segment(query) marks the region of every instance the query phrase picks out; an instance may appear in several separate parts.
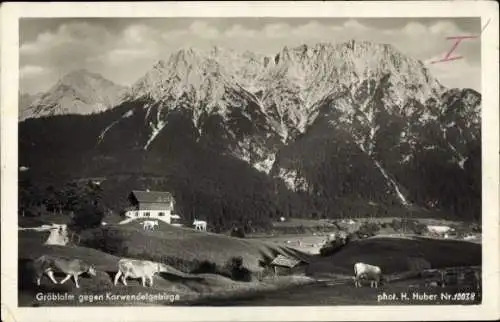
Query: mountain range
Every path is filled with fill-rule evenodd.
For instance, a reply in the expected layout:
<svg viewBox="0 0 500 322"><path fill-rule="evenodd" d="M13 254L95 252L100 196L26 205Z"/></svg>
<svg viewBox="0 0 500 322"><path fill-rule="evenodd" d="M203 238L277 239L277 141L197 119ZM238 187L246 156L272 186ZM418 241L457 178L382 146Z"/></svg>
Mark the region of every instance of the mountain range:
<svg viewBox="0 0 500 322"><path fill-rule="evenodd" d="M264 220L276 215L332 217L388 213L388 208L440 210L471 219L480 216L481 141L480 126L481 95L472 89L448 89L432 76L422 62L404 55L391 45L357 41L336 44L322 43L311 46L285 47L273 57L215 47L205 50L190 48L180 50L155 65L126 90L95 74L80 70L69 74L47 92L31 102L27 110L32 119L21 118L20 129L20 161L40 177L65 179L105 175L112 187L126 187L115 179L129 180L129 189L142 185L154 188L172 190L180 202L180 211L192 217L205 207L207 218L220 221L229 213L238 213L240 218L258 218ZM76 133L69 138L60 134Z"/></svg>

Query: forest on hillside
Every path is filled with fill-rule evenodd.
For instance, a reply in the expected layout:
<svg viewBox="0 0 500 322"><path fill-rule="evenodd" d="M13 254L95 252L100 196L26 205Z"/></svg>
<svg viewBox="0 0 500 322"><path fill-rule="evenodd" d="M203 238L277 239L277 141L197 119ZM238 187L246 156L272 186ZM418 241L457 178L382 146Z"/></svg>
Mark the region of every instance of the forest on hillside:
<svg viewBox="0 0 500 322"><path fill-rule="evenodd" d="M75 181L95 177L105 178L99 189L99 204L105 210L120 213L128 204L127 197L131 190L149 189L172 192L176 200L176 210L186 222L195 218L211 221L215 230L223 230L236 226L251 225L263 230L280 216L317 219L324 218L382 216L411 217L422 211L431 217L433 212L442 212L458 219L479 221L481 217L481 154L480 137L465 147L465 161L462 168L451 157L448 151L442 148L428 149L423 141L420 149L415 150L412 161L403 165L389 156L401 158L402 148L377 147L386 153L385 158L380 157L383 165L390 168L392 176L401 184L414 207L402 207L399 201L388 192L386 181L370 159L353 142L345 130L326 131L313 127L302 137L284 147L277 156L280 165L296 167L308 180L309 189L293 191L289 189L281 178L258 171L249 164L228 154L220 145L208 140L201 140L190 115L172 114L170 120L147 150L141 144L144 130L143 117L130 118L122 122L104 142L100 142L101 135L128 111L145 105L143 101L126 102L107 112L86 116L68 115L26 120L19 124L19 165L30 169L19 173L19 211L35 216L40 208L49 211L57 209L65 213L75 212L73 208ZM435 141L430 130L424 129L421 140ZM88 194L84 193L82 199L88 199Z"/></svg>

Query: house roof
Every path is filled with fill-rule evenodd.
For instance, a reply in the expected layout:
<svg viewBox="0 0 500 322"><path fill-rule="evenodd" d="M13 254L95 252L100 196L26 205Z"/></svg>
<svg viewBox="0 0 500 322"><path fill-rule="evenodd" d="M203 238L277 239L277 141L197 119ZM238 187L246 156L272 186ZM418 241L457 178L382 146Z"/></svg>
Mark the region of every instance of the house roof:
<svg viewBox="0 0 500 322"><path fill-rule="evenodd" d="M292 268L299 264L302 261L300 260L294 259L286 257L280 254L271 262L271 265L283 266L287 267Z"/></svg>
<svg viewBox="0 0 500 322"><path fill-rule="evenodd" d="M173 197L171 193L167 192L153 191L143 191L135 190L131 192L131 193L139 203L169 203L173 201Z"/></svg>

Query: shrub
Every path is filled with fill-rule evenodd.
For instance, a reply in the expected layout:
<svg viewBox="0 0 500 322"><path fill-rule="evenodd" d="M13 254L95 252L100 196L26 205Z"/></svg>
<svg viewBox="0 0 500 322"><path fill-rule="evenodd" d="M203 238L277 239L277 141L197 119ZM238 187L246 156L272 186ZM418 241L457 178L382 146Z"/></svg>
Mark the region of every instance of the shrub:
<svg viewBox="0 0 500 322"><path fill-rule="evenodd" d="M415 234L420 235L424 234L427 230L427 226L425 224L419 223L415 223L414 227L413 225L413 230Z"/></svg>
<svg viewBox="0 0 500 322"><path fill-rule="evenodd" d="M104 211L98 206L94 204L89 203L85 203L78 208L74 213L74 215L70 224L71 229L77 232L81 231L86 229L99 227L102 220L104 216Z"/></svg>
<svg viewBox="0 0 500 322"><path fill-rule="evenodd" d="M402 223L401 221L397 219L393 219L391 223L392 228L396 231L400 231L402 227Z"/></svg>
<svg viewBox="0 0 500 322"><path fill-rule="evenodd" d="M236 227L232 229L231 234L232 237L243 238L245 238L245 234L244 230L238 227Z"/></svg>
<svg viewBox="0 0 500 322"><path fill-rule="evenodd" d="M327 243L322 247L320 249L320 256L328 256L333 254L337 252L344 246L345 246L350 239L350 237L349 236L346 240L346 244L345 244L340 240L333 240Z"/></svg>
<svg viewBox="0 0 500 322"><path fill-rule="evenodd" d="M477 233L481 233L482 230L481 225L476 224L472 224L471 227L472 232Z"/></svg>
<svg viewBox="0 0 500 322"><path fill-rule="evenodd" d="M217 267L218 266L214 263L206 260L198 264L191 272L193 274L202 274L206 273L215 274L219 273Z"/></svg>
<svg viewBox="0 0 500 322"><path fill-rule="evenodd" d="M241 281L250 282L252 279L252 272L243 266L243 259L240 255L236 257L229 259L222 271L221 274L226 276L232 279L237 281Z"/></svg>
<svg viewBox="0 0 500 322"><path fill-rule="evenodd" d="M374 236L378 231L379 233L380 227L375 223L365 223L361 225L358 230L358 235L361 237L365 235L370 236Z"/></svg>
<svg viewBox="0 0 500 322"><path fill-rule="evenodd" d="M302 233L306 233L306 227L305 229L304 225L301 224L301 225L297 227L297 233L302 234Z"/></svg>

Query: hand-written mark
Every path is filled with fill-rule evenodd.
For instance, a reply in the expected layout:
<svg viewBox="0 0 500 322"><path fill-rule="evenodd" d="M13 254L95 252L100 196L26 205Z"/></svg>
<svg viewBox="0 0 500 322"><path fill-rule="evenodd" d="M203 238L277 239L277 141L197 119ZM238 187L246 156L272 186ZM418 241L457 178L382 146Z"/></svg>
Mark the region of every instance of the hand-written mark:
<svg viewBox="0 0 500 322"><path fill-rule="evenodd" d="M455 40L455 43L445 56L444 58L436 61L432 61L431 64L442 62L451 61L461 59L464 57L460 56L450 57L460 43L462 41L466 39L474 39L479 37L477 36L456 36L454 37L448 37L445 39L450 40ZM489 23L491 19L492 18L490 18L482 29L480 34L485 30Z"/></svg>
<svg viewBox="0 0 500 322"><path fill-rule="evenodd" d="M484 27L482 28L481 33L482 35L482 33L486 28L490 22L491 20L491 18L489 19L488 20Z"/></svg>

